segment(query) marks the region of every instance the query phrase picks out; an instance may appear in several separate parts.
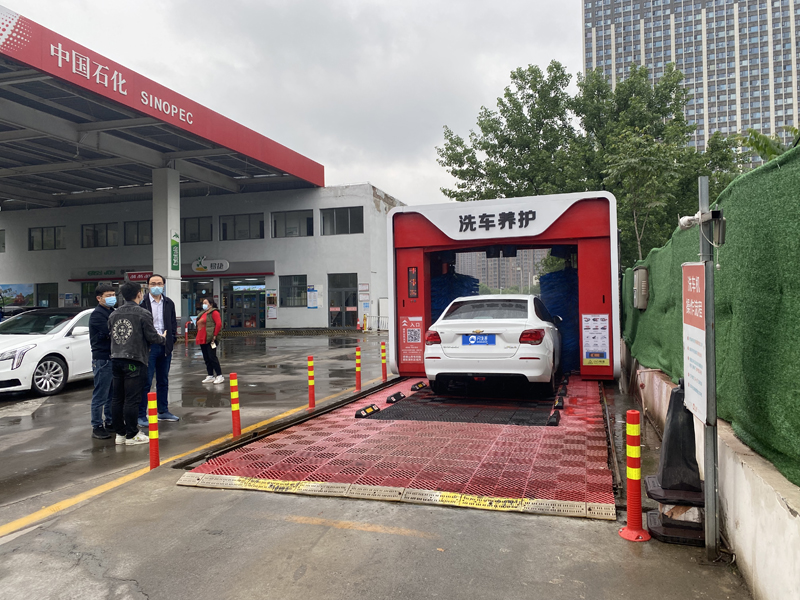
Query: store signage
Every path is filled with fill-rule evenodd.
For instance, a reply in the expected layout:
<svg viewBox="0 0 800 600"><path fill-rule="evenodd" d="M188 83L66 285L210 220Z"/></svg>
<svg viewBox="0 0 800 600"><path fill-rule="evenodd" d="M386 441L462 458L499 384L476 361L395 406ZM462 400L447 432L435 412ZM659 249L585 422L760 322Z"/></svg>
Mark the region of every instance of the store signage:
<svg viewBox="0 0 800 600"><path fill-rule="evenodd" d="M136 272L132 271L126 273L126 279L131 282L148 282L153 273L152 271L140 271Z"/></svg>
<svg viewBox="0 0 800 600"><path fill-rule="evenodd" d="M110 99L142 114L167 122L180 129L198 135L219 145L252 157L320 186L324 185L324 170L322 166L183 96L151 80L0 5L0 54L44 72L59 79ZM84 144L93 145L100 133L84 134Z"/></svg>
<svg viewBox="0 0 800 600"><path fill-rule="evenodd" d="M180 236L179 232L175 230L170 230L170 242L171 270L180 271Z"/></svg>
<svg viewBox="0 0 800 600"><path fill-rule="evenodd" d="M85 272L86 277L94 277L111 276L109 277L119 276L123 275L125 272L121 270L115 269L91 269Z"/></svg>
<svg viewBox="0 0 800 600"><path fill-rule="evenodd" d="M574 193L545 196L526 197L479 201L464 203L464 207L454 211L451 203L427 206L420 213L437 228L451 239L456 240L508 239L533 237L542 234L574 205L579 202L594 199L585 193ZM415 212L414 207L399 207L393 210L393 214ZM598 191L595 198L613 200L609 193Z"/></svg>
<svg viewBox="0 0 800 600"><path fill-rule="evenodd" d="M706 422L707 392L705 306L705 263L684 263L682 267L683 307L683 351L685 406L704 423Z"/></svg>
<svg viewBox="0 0 800 600"><path fill-rule="evenodd" d="M192 270L195 272L226 272L230 267L229 261L222 259L208 259L204 256L199 258L192 263Z"/></svg>
<svg viewBox="0 0 800 600"><path fill-rule="evenodd" d="M477 215L477 222L475 214L469 214L459 215L459 232L475 231L482 229L488 231L496 227L502 230L508 228L508 230L514 229L515 225L520 229L526 229L536 218L536 211L532 210L519 210L518 213L514 211L501 212L497 213L482 213Z"/></svg>

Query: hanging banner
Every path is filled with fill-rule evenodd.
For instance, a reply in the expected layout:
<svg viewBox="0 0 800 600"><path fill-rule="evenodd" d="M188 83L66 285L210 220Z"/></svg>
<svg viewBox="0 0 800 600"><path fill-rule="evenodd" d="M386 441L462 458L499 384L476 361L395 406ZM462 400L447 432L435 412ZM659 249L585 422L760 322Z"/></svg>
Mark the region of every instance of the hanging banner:
<svg viewBox="0 0 800 600"><path fill-rule="evenodd" d="M170 230L170 234L171 270L176 271L180 271L181 267L180 258L180 233L176 230Z"/></svg>
<svg viewBox="0 0 800 600"><path fill-rule="evenodd" d="M682 268L683 306L683 355L685 396L684 405L705 424L707 415L706 332L705 327L705 265L701 263L683 263Z"/></svg>

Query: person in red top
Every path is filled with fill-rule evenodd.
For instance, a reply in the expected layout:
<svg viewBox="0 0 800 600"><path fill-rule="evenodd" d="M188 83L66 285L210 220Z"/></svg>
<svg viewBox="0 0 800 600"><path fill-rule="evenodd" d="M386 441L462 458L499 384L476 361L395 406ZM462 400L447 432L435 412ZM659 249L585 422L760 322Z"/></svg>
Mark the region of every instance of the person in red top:
<svg viewBox="0 0 800 600"><path fill-rule="evenodd" d="M203 298L203 310L198 317L196 323L196 344L200 345L208 375L201 383L223 384L225 381L216 352L217 339L222 329L222 322L218 306L212 298Z"/></svg>

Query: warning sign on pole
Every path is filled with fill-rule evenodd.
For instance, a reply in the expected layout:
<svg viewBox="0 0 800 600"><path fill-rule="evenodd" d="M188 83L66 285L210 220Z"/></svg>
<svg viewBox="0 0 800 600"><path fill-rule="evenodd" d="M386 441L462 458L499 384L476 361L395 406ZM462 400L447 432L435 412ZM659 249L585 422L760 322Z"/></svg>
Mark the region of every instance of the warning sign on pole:
<svg viewBox="0 0 800 600"><path fill-rule="evenodd" d="M683 263L682 268L683 304L683 363L684 367L685 405L693 414L705 423L707 415L706 339L705 322L705 263Z"/></svg>

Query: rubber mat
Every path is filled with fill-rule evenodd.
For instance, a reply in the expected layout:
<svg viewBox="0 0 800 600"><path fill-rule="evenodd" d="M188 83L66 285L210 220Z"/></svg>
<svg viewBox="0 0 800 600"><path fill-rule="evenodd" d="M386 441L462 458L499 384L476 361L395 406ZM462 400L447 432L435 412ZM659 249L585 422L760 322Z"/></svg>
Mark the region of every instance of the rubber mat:
<svg viewBox="0 0 800 600"><path fill-rule="evenodd" d="M502 402L490 399L485 400L437 395L427 388L382 409L366 418L373 420L400 420L448 422L459 423L477 423L524 426L545 426L552 411L553 399L539 402L534 401L524 402Z"/></svg>
<svg viewBox="0 0 800 600"><path fill-rule="evenodd" d="M605 429L597 382L583 381L572 376L559 427L535 427L507 424L430 421L355 419L355 412L374 403L388 414L386 398L399 390L408 395L417 380L406 380L353 403L209 460L182 477L178 485L231 489L247 489L311 495L337 496L615 520L616 516Z"/></svg>

